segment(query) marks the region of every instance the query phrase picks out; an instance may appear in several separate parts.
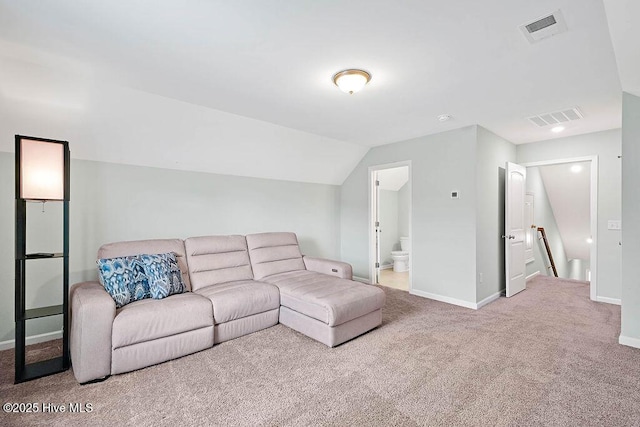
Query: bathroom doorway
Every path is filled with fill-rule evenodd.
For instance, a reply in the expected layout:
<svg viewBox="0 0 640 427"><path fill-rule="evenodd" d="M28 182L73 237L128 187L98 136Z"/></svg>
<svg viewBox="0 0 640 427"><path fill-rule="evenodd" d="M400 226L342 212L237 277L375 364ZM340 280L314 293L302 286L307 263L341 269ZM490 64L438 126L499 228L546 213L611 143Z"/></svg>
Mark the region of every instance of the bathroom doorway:
<svg viewBox="0 0 640 427"><path fill-rule="evenodd" d="M407 291L411 290L411 166L410 162L400 162L369 167L370 185L370 216L369 220L370 230L370 273L371 283Z"/></svg>

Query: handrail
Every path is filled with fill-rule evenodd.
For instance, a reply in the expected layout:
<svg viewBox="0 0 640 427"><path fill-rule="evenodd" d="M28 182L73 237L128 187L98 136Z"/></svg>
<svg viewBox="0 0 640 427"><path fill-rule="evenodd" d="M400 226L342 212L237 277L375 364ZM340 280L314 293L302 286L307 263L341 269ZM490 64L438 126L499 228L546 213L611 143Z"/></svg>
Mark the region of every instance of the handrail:
<svg viewBox="0 0 640 427"><path fill-rule="evenodd" d="M551 265L546 268L552 268L555 277L559 277L557 271L548 241L544 227L537 227L537 231L541 233L544 243L548 256ZM532 226L533 229L536 226Z"/></svg>

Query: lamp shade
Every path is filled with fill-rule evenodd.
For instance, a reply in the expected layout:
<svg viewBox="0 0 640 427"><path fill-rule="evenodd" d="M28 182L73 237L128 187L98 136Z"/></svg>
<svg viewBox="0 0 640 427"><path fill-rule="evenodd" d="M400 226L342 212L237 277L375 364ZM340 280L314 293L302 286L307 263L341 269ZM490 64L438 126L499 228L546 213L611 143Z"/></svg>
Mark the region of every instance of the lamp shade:
<svg viewBox="0 0 640 427"><path fill-rule="evenodd" d="M22 138L19 145L20 153L19 161L20 179L20 198L28 200L65 200L65 194L65 145L57 142L51 142Z"/></svg>
<svg viewBox="0 0 640 427"><path fill-rule="evenodd" d="M352 94L361 90L371 79L371 75L367 72L363 70L353 69L349 69L336 73L333 78L334 82L343 92Z"/></svg>

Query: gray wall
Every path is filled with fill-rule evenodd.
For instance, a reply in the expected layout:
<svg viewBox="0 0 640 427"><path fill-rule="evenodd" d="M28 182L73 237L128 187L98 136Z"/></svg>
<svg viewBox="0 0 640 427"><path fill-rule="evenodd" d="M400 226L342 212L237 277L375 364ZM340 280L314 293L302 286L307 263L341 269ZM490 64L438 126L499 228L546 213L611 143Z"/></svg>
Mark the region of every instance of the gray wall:
<svg viewBox="0 0 640 427"><path fill-rule="evenodd" d="M368 167L408 160L412 162L411 172L412 176L412 283L414 291L475 303L476 247L476 125L373 148L372 148L343 183L341 190L341 252L343 260L352 264L356 276L369 278L369 239L368 226L369 210ZM452 190L460 191L461 199L453 200L450 196Z"/></svg>
<svg viewBox="0 0 640 427"><path fill-rule="evenodd" d="M477 170L476 174L477 204L476 254L477 270L476 280L477 286L476 303L501 291L505 288L504 263L504 241L501 237L504 232L504 170L506 162L515 162L516 156L516 146L482 127L477 126ZM484 278L480 281L480 272Z"/></svg>
<svg viewBox="0 0 640 427"><path fill-rule="evenodd" d="M590 261L583 259L573 259L568 261L568 278L570 279L584 281L588 280L587 276L586 271L590 269Z"/></svg>
<svg viewBox="0 0 640 427"><path fill-rule="evenodd" d="M72 159L71 169L70 236L71 283L96 278L95 258L98 247L106 242L153 238L185 238L190 236L224 234L244 234L266 231L292 231L297 232L303 253L320 257L339 258L339 186L303 183L123 165ZM0 289L4 296L0 304L0 341L14 339L14 153L0 152ZM47 204L44 215L39 212L40 206L31 204L28 219L33 230L29 238L41 238L42 242L28 242L39 251L53 251L60 232L60 215L55 206ZM55 269L47 266L48 278L35 263L31 277L33 288L27 295L29 306L54 304L53 298L61 298ZM60 329L59 320L46 319L33 326L29 334L44 333ZM50 233L57 235L49 239Z"/></svg>
<svg viewBox="0 0 640 427"><path fill-rule="evenodd" d="M393 265L393 261L391 258L391 252L398 249L397 245L399 241L398 228L398 192L390 190L380 190L379 210L379 216L381 229L380 238L380 258L381 266Z"/></svg>
<svg viewBox="0 0 640 427"><path fill-rule="evenodd" d="M407 183L398 190L398 231L399 237L409 236L410 229L409 231L410 206L410 200L409 183Z"/></svg>
<svg viewBox="0 0 640 427"><path fill-rule="evenodd" d="M607 221L621 219L621 162L618 157L621 151L621 129L605 131L533 143L517 145L517 163L523 163L597 155L599 160L598 183L598 239L597 262L597 296L614 299L621 299L621 248L619 244L621 236L620 231L607 230Z"/></svg>
<svg viewBox="0 0 640 427"><path fill-rule="evenodd" d="M638 188L640 184L640 124L640 97L624 92L623 97L622 158L622 237L623 241L622 252L622 305L621 338L625 338L635 346L640 348L640 204L640 192Z"/></svg>
<svg viewBox="0 0 640 427"><path fill-rule="evenodd" d="M568 261L559 229L558 228L552 208L546 192L545 186L538 167L527 167L526 190L534 195L534 224L539 227L544 227L558 273L559 277L570 278L569 271ZM552 270L547 268L550 265L544 244L540 238L540 233L536 232L534 243L534 261L526 265L526 274L530 275L538 271L541 275L553 276Z"/></svg>

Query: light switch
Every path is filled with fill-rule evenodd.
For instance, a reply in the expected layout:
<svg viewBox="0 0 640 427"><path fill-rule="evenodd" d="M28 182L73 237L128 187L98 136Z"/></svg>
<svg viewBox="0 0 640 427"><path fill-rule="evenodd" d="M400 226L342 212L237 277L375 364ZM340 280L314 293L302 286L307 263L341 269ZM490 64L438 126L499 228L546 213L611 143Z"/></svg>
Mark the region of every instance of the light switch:
<svg viewBox="0 0 640 427"><path fill-rule="evenodd" d="M619 220L608 220L608 230L621 230L621 221Z"/></svg>

